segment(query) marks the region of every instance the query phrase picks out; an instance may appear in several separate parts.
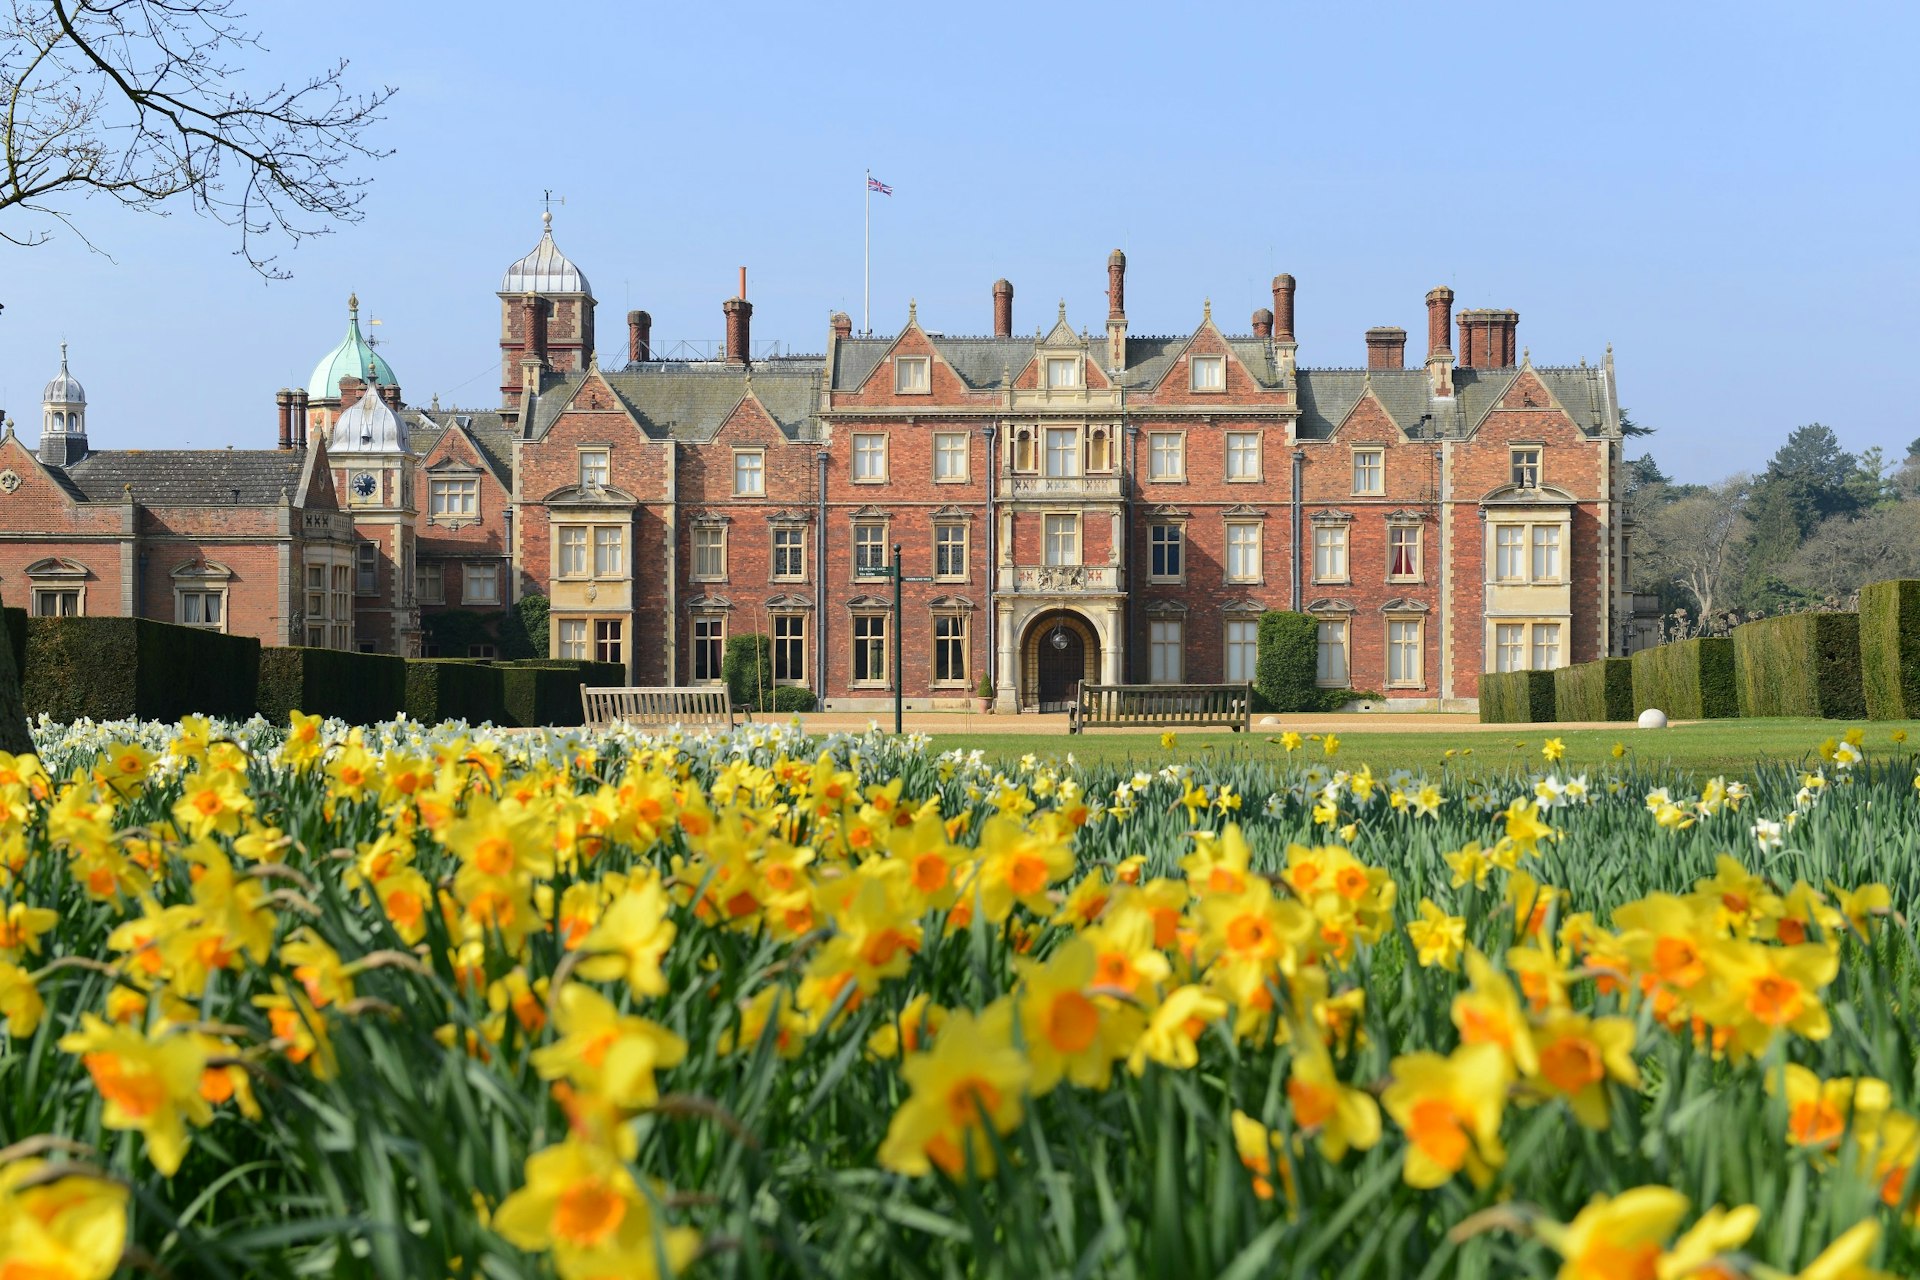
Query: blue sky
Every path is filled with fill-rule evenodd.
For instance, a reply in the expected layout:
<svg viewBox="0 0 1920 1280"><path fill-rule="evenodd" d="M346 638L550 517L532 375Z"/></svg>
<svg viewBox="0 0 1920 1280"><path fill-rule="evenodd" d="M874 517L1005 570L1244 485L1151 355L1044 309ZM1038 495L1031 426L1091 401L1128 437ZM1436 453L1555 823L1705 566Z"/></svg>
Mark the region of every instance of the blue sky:
<svg viewBox="0 0 1920 1280"><path fill-rule="evenodd" d="M1105 254L1128 251L1128 312L1134 333L1190 332L1209 297L1223 326L1242 333L1277 270L1298 276L1300 355L1306 365L1361 365L1365 327L1399 323L1423 352L1425 290L1449 283L1463 306L1513 307L1536 363L1596 362L1613 343L1625 405L1658 433L1647 446L1670 472L1694 480L1759 466L1795 424L1821 420L1855 450L1878 443L1897 457L1920 431L1911 396L1892 394L1920 336L1920 143L1908 61L1920 24L1911 7L1807 4L1012 6L331 3L310 7L255 0L272 70L289 74L346 55L356 81L397 85L362 222L286 253L293 280L265 284L232 254L233 234L182 209L161 220L95 203L73 212L107 257L65 232L39 250L0 248L0 403L31 438L62 338L89 393L94 447L269 446L275 389L302 382L343 330L346 294L357 290L411 403L494 404L499 273L538 240L542 188L564 195L555 236L593 283L608 362L624 360L626 309L649 309L657 341L718 339L739 266L749 267L755 340L820 351L833 309L860 315L862 169L894 185L873 211L873 328L894 331L915 297L923 325L957 334L989 331L993 279L1014 281L1018 330L1049 322L1061 298L1076 325L1102 325Z"/></svg>

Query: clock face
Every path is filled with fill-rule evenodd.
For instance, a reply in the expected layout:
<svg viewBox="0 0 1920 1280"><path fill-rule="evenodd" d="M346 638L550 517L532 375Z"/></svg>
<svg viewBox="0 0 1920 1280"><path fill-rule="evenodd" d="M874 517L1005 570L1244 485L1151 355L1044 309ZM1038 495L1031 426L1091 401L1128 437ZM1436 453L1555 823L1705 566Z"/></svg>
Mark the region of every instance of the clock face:
<svg viewBox="0 0 1920 1280"><path fill-rule="evenodd" d="M372 498L377 491L378 485L376 477L371 472L360 472L353 476L351 483L352 494L363 500Z"/></svg>

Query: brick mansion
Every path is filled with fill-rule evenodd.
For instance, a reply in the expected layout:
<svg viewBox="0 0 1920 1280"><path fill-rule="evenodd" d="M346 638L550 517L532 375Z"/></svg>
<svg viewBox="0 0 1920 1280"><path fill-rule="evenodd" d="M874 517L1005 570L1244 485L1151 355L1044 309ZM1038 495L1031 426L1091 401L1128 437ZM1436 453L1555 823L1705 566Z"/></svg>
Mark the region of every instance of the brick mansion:
<svg viewBox="0 0 1920 1280"><path fill-rule="evenodd" d="M1515 311L1461 309L1445 286L1426 294L1425 352L1409 362L1404 328L1368 329L1363 368L1311 368L1298 361L1294 278L1280 274L1244 332L1228 333L1205 303L1189 333L1146 337L1130 331L1124 254L1106 259L1104 325L1076 327L1064 303L1019 334L1010 282L990 286L991 334L958 338L925 326L912 306L894 335L857 334L844 313L829 318L824 354L756 357L746 290L722 303L725 343L715 359L662 358L647 311L629 311L621 360L599 347L592 286L554 242L550 224L499 282L499 403L473 410L410 406L385 355L366 340L352 299L345 332L303 387L279 390L252 447L194 451L94 448L135 436L132 412L98 423L63 349L30 445L9 420L0 442L0 597L40 614L129 614L256 635L264 642L434 656L434 615L477 614L484 638L524 596L548 597L551 655L623 662L638 685L718 682L727 636L771 636L773 676L845 709L879 709L899 679L912 706L939 706L991 683L996 711L1038 710L1065 702L1075 683L1206 683L1252 679L1260 614L1290 608L1318 619L1320 683L1375 692L1405 707L1473 705L1482 671L1559 667L1633 647L1618 400L1612 354L1576 366L1536 367L1518 343ZM901 613L893 613L895 547L903 573ZM485 638L447 656L490 656Z"/></svg>

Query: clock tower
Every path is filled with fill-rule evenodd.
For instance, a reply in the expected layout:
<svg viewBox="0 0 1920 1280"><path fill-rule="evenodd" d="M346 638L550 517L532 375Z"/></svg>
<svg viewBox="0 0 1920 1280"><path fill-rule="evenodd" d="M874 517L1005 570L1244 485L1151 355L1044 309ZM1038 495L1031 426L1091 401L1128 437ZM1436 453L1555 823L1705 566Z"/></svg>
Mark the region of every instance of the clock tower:
<svg viewBox="0 0 1920 1280"><path fill-rule="evenodd" d="M421 650L420 610L415 597L415 526L417 513L415 483L418 459L409 446L407 423L397 410L398 388L350 376L339 382L340 406L327 433L327 456L333 469L336 489L353 520L357 539L355 579L355 633L363 650L417 658Z"/></svg>

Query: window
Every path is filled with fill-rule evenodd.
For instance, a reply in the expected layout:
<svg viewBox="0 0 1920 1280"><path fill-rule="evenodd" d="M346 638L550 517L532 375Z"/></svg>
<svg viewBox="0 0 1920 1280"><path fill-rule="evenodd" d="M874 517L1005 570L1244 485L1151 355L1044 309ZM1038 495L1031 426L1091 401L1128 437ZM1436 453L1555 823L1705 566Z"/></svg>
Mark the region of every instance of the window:
<svg viewBox="0 0 1920 1280"><path fill-rule="evenodd" d="M625 575L624 530L621 526L596 526L593 531L594 577L599 578L618 578Z"/></svg>
<svg viewBox="0 0 1920 1280"><path fill-rule="evenodd" d="M587 632L587 621L579 619L561 619L557 626L559 657L564 660L586 661L588 657Z"/></svg>
<svg viewBox="0 0 1920 1280"><path fill-rule="evenodd" d="M1527 576L1524 556L1525 536L1525 525L1498 525L1495 530L1495 579L1504 582L1523 582Z"/></svg>
<svg viewBox="0 0 1920 1280"><path fill-rule="evenodd" d="M369 595L377 593L378 587L378 568L379 556L377 544L369 541L363 541L357 547L357 573L356 590L358 594Z"/></svg>
<svg viewBox="0 0 1920 1280"><path fill-rule="evenodd" d="M559 526L557 543L558 553L557 575L562 578L578 578L587 576L588 569L587 552L589 532L585 526L570 526Z"/></svg>
<svg viewBox="0 0 1920 1280"><path fill-rule="evenodd" d="M885 480L887 472L886 461L887 437L882 434L856 434L852 437L853 459L853 479L857 482L877 483Z"/></svg>
<svg viewBox="0 0 1920 1280"><path fill-rule="evenodd" d="M895 390L897 394L930 394L930 362L928 357L900 357L895 360Z"/></svg>
<svg viewBox="0 0 1920 1280"><path fill-rule="evenodd" d="M723 580L726 575L726 551L725 540L726 530L724 526L695 526L693 530L693 577L698 580Z"/></svg>
<svg viewBox="0 0 1920 1280"><path fill-rule="evenodd" d="M1531 667L1535 670L1549 670L1560 666L1560 626L1556 623L1537 623L1532 625L1532 640Z"/></svg>
<svg viewBox="0 0 1920 1280"><path fill-rule="evenodd" d="M1262 577L1261 527L1254 523L1231 523L1226 526L1227 540L1227 580L1237 582L1260 582Z"/></svg>
<svg viewBox="0 0 1920 1280"><path fill-rule="evenodd" d="M1176 480L1184 478L1184 436L1178 433L1149 433L1150 453L1150 478L1157 480Z"/></svg>
<svg viewBox="0 0 1920 1280"><path fill-rule="evenodd" d="M1183 678L1184 623L1178 620L1152 620L1149 624L1150 682L1164 684L1181 682Z"/></svg>
<svg viewBox="0 0 1920 1280"><path fill-rule="evenodd" d="M435 479L429 480L429 517L471 517L477 514L479 484L478 479Z"/></svg>
<svg viewBox="0 0 1920 1280"><path fill-rule="evenodd" d="M1391 581L1418 581L1421 575L1421 530L1419 526L1397 525L1389 527L1389 556L1388 575Z"/></svg>
<svg viewBox="0 0 1920 1280"><path fill-rule="evenodd" d="M806 620L803 614L777 614L772 617L772 646L773 674L776 682L803 682L806 678Z"/></svg>
<svg viewBox="0 0 1920 1280"><path fill-rule="evenodd" d="M623 663L623 627L621 619L597 619L595 623L595 660L610 663Z"/></svg>
<svg viewBox="0 0 1920 1280"><path fill-rule="evenodd" d="M1048 388L1074 388L1080 384L1079 371L1079 361L1072 357L1049 357L1046 361L1046 384Z"/></svg>
<svg viewBox="0 0 1920 1280"><path fill-rule="evenodd" d="M1203 392L1217 392L1225 390L1225 359L1220 356L1194 356L1191 362L1191 390Z"/></svg>
<svg viewBox="0 0 1920 1280"><path fill-rule="evenodd" d="M1317 669L1317 683L1323 687L1345 688L1350 683L1347 650L1348 622L1343 619L1321 619L1317 627L1318 652Z"/></svg>
<svg viewBox="0 0 1920 1280"><path fill-rule="evenodd" d="M416 568L416 596L423 603L444 603L444 577L443 566L440 562L419 563Z"/></svg>
<svg viewBox="0 0 1920 1280"><path fill-rule="evenodd" d="M34 615L44 617L55 617L78 616L80 612L80 592L76 589L57 589L38 589L34 591Z"/></svg>
<svg viewBox="0 0 1920 1280"><path fill-rule="evenodd" d="M473 604L494 604L499 602L499 571L496 565L470 565L464 566L463 602Z"/></svg>
<svg viewBox="0 0 1920 1280"><path fill-rule="evenodd" d="M1249 683L1254 679L1257 656L1258 623L1254 621L1229 621L1226 625L1226 680L1230 683Z"/></svg>
<svg viewBox="0 0 1920 1280"><path fill-rule="evenodd" d="M1387 628L1388 686L1419 687L1423 682L1422 643L1422 623L1417 619L1388 619Z"/></svg>
<svg viewBox="0 0 1920 1280"><path fill-rule="evenodd" d="M969 477L967 436L962 432L941 432L934 435L935 480L939 482L965 482Z"/></svg>
<svg viewBox="0 0 1920 1280"><path fill-rule="evenodd" d="M805 529L789 528L774 528L772 535L773 544L772 577L781 580L799 580L805 577L804 551L805 547Z"/></svg>
<svg viewBox="0 0 1920 1280"><path fill-rule="evenodd" d="M967 575L967 557L968 529L964 523L945 523L936 526L935 567L935 576L939 578L964 579Z"/></svg>
<svg viewBox="0 0 1920 1280"><path fill-rule="evenodd" d="M308 625L305 634L305 642L308 647L325 647L327 643L327 628L323 625Z"/></svg>
<svg viewBox="0 0 1920 1280"><path fill-rule="evenodd" d="M725 640L725 619L720 617L695 617L692 623L692 679L698 683L718 682L722 677L722 663Z"/></svg>
<svg viewBox="0 0 1920 1280"><path fill-rule="evenodd" d="M764 492L764 452L757 450L741 450L733 453L734 475L734 496L762 496Z"/></svg>
<svg viewBox="0 0 1920 1280"><path fill-rule="evenodd" d="M1348 581L1348 531L1345 525L1323 525L1314 527L1313 575L1314 581L1324 583L1343 583Z"/></svg>
<svg viewBox="0 0 1920 1280"><path fill-rule="evenodd" d="M589 449L579 451L579 483L581 488L605 488L610 479L610 451L605 449Z"/></svg>
<svg viewBox="0 0 1920 1280"><path fill-rule="evenodd" d="M1532 527L1532 576L1535 581L1552 581L1560 578L1560 528L1556 525L1537 525Z"/></svg>
<svg viewBox="0 0 1920 1280"><path fill-rule="evenodd" d="M1064 566L1079 565L1080 559L1078 516L1069 514L1049 514L1044 516L1043 533L1044 550L1043 561L1048 566Z"/></svg>
<svg viewBox="0 0 1920 1280"><path fill-rule="evenodd" d="M1496 670L1500 672L1512 672L1526 669L1524 657L1526 632L1526 624L1512 624L1502 623L1495 626L1495 644Z"/></svg>
<svg viewBox="0 0 1920 1280"><path fill-rule="evenodd" d="M934 649L934 678L937 683L953 683L964 684L967 680L966 618L962 615L943 614L935 616Z"/></svg>
<svg viewBox="0 0 1920 1280"><path fill-rule="evenodd" d="M1077 430L1072 428L1047 428L1045 432L1045 474L1050 477L1074 477L1079 475L1079 450Z"/></svg>
<svg viewBox="0 0 1920 1280"><path fill-rule="evenodd" d="M1177 581L1183 577L1183 525L1157 522L1149 527L1150 555L1149 576L1155 579Z"/></svg>
<svg viewBox="0 0 1920 1280"><path fill-rule="evenodd" d="M1353 452L1353 492L1357 495L1375 495L1384 493L1384 452L1378 449L1360 449Z"/></svg>
<svg viewBox="0 0 1920 1280"><path fill-rule="evenodd" d="M1242 433L1229 433L1226 438L1227 454L1227 480L1254 481L1261 479L1261 435L1256 432Z"/></svg>
<svg viewBox="0 0 1920 1280"><path fill-rule="evenodd" d="M858 523L853 526L856 577L871 577L884 576L887 569L885 541L885 525L876 522Z"/></svg>
<svg viewBox="0 0 1920 1280"><path fill-rule="evenodd" d="M888 676L887 643L887 619L885 615L863 614L853 618L853 683L886 683Z"/></svg>
<svg viewBox="0 0 1920 1280"><path fill-rule="evenodd" d="M224 591L193 591L180 592L180 621L186 625L219 628L223 620Z"/></svg>
<svg viewBox="0 0 1920 1280"><path fill-rule="evenodd" d="M351 595L349 591L350 579L355 570L346 565L336 564L332 568L332 606L331 617L334 623L334 647L343 649L349 647L352 615Z"/></svg>
<svg viewBox="0 0 1920 1280"><path fill-rule="evenodd" d="M308 564L306 568L306 590L305 611L309 619L325 620L328 615L328 585L327 566L323 564Z"/></svg>
<svg viewBox="0 0 1920 1280"><path fill-rule="evenodd" d="M1513 485L1524 488L1538 488L1541 482L1541 449L1538 445L1511 448L1511 481Z"/></svg>

